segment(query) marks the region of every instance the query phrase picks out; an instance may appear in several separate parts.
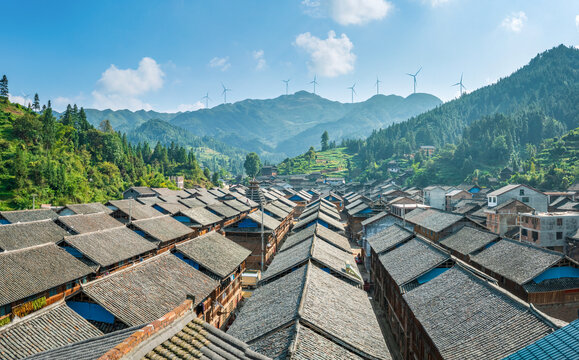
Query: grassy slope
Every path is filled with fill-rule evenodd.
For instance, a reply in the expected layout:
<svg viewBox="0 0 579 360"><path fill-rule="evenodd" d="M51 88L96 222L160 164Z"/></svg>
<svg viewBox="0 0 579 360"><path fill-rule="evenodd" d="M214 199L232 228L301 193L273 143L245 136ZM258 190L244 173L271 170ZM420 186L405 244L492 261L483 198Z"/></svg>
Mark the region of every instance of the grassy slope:
<svg viewBox="0 0 579 360"><path fill-rule="evenodd" d="M329 177L342 177L346 176L348 172L347 166L348 158L353 164L355 161L355 155L348 152L346 148L336 148L328 150L316 152L316 160L308 161L304 155L301 155L291 159L293 165L289 166L287 163L278 165L282 174L307 174L320 171L324 173Z"/></svg>

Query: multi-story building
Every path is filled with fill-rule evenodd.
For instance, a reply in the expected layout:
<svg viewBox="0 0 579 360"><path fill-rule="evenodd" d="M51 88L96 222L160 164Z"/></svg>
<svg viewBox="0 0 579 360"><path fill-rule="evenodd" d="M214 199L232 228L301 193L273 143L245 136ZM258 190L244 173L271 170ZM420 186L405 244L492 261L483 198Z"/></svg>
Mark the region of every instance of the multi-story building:
<svg viewBox="0 0 579 360"><path fill-rule="evenodd" d="M502 204L512 199L518 200L539 212L548 212L548 196L541 192L526 185L520 184L510 184L487 194L488 207L489 209Z"/></svg>
<svg viewBox="0 0 579 360"><path fill-rule="evenodd" d="M540 246L553 250L566 253L567 249L567 244L566 237L576 232L579 227L579 213L543 213L539 212L537 213L525 213L520 215L520 239L531 242Z"/></svg>

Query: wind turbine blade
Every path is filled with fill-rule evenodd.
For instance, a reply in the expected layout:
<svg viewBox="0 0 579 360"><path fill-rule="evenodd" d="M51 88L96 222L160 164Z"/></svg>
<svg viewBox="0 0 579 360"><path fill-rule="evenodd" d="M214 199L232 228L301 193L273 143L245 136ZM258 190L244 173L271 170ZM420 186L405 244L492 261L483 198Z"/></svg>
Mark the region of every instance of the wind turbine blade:
<svg viewBox="0 0 579 360"><path fill-rule="evenodd" d="M459 83L457 83L450 86L456 86L461 84Z"/></svg>
<svg viewBox="0 0 579 360"><path fill-rule="evenodd" d="M416 75L422 70L422 67L420 67L420 69L416 72L415 76Z"/></svg>
<svg viewBox="0 0 579 360"><path fill-rule="evenodd" d="M412 77L416 76L414 74L407 73L405 74Z"/></svg>

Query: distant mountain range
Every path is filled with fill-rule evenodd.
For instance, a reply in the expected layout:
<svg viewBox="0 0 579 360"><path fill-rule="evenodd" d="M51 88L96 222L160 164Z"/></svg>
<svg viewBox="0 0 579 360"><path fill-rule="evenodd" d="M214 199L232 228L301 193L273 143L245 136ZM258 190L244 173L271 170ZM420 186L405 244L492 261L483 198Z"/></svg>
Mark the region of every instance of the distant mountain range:
<svg viewBox="0 0 579 360"><path fill-rule="evenodd" d="M349 104L332 101L305 91L301 91L294 94L265 100L246 100L230 104L223 104L213 108L173 114L150 111L108 110L85 109L89 123L97 126L103 119L108 119L115 130L127 133L131 141L170 142L186 145L184 134L193 134L198 145L202 145L202 139L210 143L207 147L213 149L226 143L228 147L242 149L242 152L254 151L272 162L304 152L311 146L319 146L321 134L327 130L331 140L338 142L345 138L359 138L367 136L374 130L398 123L440 105L442 101L433 95L425 94L414 94L405 98L393 95L376 95L364 102ZM188 132L178 132L183 129ZM146 128L139 128L145 124Z"/></svg>

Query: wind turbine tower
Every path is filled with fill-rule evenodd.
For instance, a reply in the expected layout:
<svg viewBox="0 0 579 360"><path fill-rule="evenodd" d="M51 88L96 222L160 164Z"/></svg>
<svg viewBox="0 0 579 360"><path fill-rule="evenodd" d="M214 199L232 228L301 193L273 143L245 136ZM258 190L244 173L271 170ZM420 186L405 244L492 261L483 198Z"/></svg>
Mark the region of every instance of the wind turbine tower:
<svg viewBox="0 0 579 360"><path fill-rule="evenodd" d="M354 89L356 84L354 83L352 86L347 88L348 89L352 90L351 91L351 101L353 104L354 100L353 102L353 97L356 92L355 93L355 89Z"/></svg>
<svg viewBox="0 0 579 360"><path fill-rule="evenodd" d="M414 74L407 73L407 75L408 75L412 77L413 77L413 82L414 88L413 93L416 93L416 86L417 80L416 82L416 77L421 70L422 68L421 66L420 69Z"/></svg>
<svg viewBox="0 0 579 360"><path fill-rule="evenodd" d="M205 96L201 99L204 99L205 101L205 108L208 109L208 102L210 99L209 95L208 97L208 91Z"/></svg>
<svg viewBox="0 0 579 360"><path fill-rule="evenodd" d="M231 91L231 89L227 88L226 87L222 82L223 91L222 94L224 97L224 103L227 103L227 99L226 96L228 91Z"/></svg>
<svg viewBox="0 0 579 360"><path fill-rule="evenodd" d="M462 79L463 81L463 73L461 73L460 81L458 83L451 85L454 86L459 86L460 92L460 96L464 95L463 94L463 89L467 90L466 89L466 88L463 84Z"/></svg>
<svg viewBox="0 0 579 360"><path fill-rule="evenodd" d="M377 76L377 79L375 83L377 94L377 95L380 94L379 87L379 85L382 81L379 80Z"/></svg>
<svg viewBox="0 0 579 360"><path fill-rule="evenodd" d="M286 89L286 95L288 95L288 85L291 79L287 79L289 80L281 80L285 83Z"/></svg>
<svg viewBox="0 0 579 360"><path fill-rule="evenodd" d="M310 84L313 84L313 94L316 94L316 85L319 85L316 80L316 76L315 74L313 81L310 82Z"/></svg>

